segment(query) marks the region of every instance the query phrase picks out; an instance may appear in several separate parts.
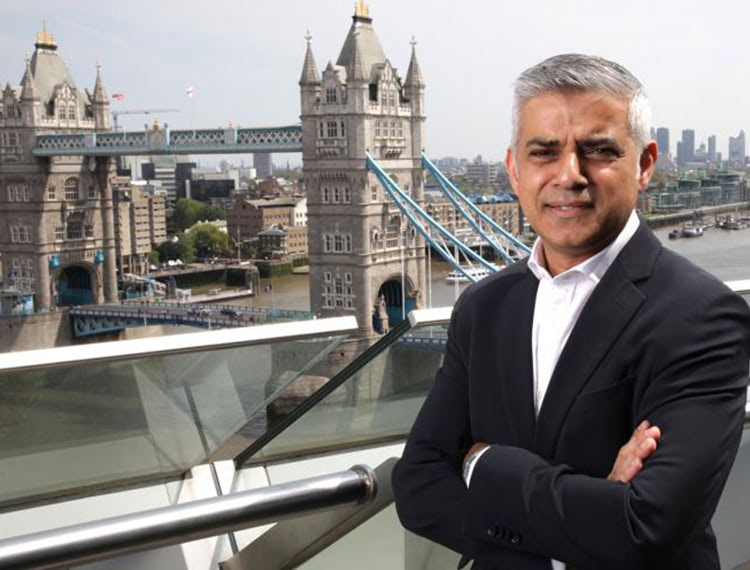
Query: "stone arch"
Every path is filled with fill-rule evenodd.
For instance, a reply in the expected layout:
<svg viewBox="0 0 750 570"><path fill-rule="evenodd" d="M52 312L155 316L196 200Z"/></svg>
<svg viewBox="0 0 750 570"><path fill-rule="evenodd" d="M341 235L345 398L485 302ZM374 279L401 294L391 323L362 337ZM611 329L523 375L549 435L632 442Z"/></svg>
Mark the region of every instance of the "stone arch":
<svg viewBox="0 0 750 570"><path fill-rule="evenodd" d="M402 275L398 273L387 277L380 285L373 301L374 310L373 315L373 327L376 332L385 333L389 329L403 320L403 312L404 301L402 293ZM409 275L405 275L405 300L406 314L416 308L415 292L416 288Z"/></svg>
<svg viewBox="0 0 750 570"><path fill-rule="evenodd" d="M64 306L96 304L98 296L98 282L96 269L94 265L86 262L74 262L59 268L53 276L51 283L52 292L58 306Z"/></svg>

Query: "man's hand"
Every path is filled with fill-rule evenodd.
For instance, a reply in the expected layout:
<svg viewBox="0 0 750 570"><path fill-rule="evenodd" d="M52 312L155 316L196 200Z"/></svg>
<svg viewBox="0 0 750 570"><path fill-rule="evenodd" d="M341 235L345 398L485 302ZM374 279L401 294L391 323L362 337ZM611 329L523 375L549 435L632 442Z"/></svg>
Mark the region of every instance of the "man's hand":
<svg viewBox="0 0 750 570"><path fill-rule="evenodd" d="M660 428L652 425L645 419L634 431L630 439L619 451L613 467L607 479L627 483L643 469L643 462L657 449L657 443L661 436Z"/></svg>
<svg viewBox="0 0 750 570"><path fill-rule="evenodd" d="M481 451L485 448L489 447L489 443L480 442L476 442L478 443L473 444L466 454L464 458L462 468L462 472L465 470L467 462L475 455Z"/></svg>

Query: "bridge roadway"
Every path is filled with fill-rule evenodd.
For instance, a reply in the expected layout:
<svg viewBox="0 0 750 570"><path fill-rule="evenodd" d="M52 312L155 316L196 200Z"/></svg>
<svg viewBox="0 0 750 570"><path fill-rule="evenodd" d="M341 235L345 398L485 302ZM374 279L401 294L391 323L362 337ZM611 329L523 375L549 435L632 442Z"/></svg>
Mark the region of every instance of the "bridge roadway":
<svg viewBox="0 0 750 570"><path fill-rule="evenodd" d="M315 315L309 312L271 308L251 307L232 305L206 305L194 303L180 303L153 302L117 304L76 306L69 310L74 337L83 337L135 327L155 325L184 325L210 329L232 327L242 327L265 323L316 319Z"/></svg>
<svg viewBox="0 0 750 570"><path fill-rule="evenodd" d="M113 156L211 154L240 154L264 152L275 153L302 152L302 132L300 124L287 126L237 129L232 128L177 130L157 126L142 131L120 132L113 131L88 133L50 134L38 135L32 153L37 157L74 156Z"/></svg>

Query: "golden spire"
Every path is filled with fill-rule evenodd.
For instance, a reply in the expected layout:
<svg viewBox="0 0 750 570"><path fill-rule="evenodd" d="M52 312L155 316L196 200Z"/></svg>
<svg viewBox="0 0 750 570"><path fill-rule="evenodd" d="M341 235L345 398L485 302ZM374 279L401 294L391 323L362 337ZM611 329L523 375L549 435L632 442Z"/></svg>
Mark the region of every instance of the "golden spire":
<svg viewBox="0 0 750 570"><path fill-rule="evenodd" d="M43 20L43 24L42 31L37 34L36 43L36 48L46 48L55 49L57 46L53 35L48 32L46 28L46 22L47 21Z"/></svg>
<svg viewBox="0 0 750 570"><path fill-rule="evenodd" d="M355 12L354 16L357 17L370 19L369 12L369 6L362 0L357 0L355 3Z"/></svg>

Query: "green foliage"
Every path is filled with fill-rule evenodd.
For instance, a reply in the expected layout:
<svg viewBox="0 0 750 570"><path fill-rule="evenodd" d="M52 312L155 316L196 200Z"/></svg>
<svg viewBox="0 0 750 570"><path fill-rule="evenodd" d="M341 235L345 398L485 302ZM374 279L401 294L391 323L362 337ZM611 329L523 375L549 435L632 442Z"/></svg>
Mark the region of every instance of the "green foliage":
<svg viewBox="0 0 750 570"><path fill-rule="evenodd" d="M180 232L192 226L199 221L203 220L207 221L222 220L226 219L226 213L221 207L211 205L192 199L181 198L177 200L172 216L172 220L175 226Z"/></svg>
<svg viewBox="0 0 750 570"><path fill-rule="evenodd" d="M257 242L243 242L241 246L241 254L243 259L254 259L258 257L258 247Z"/></svg>
<svg viewBox="0 0 750 570"><path fill-rule="evenodd" d="M172 220L175 226L179 231L183 231L194 224L200 219L200 215L204 207L204 203L191 199L181 198L177 200L172 216Z"/></svg>
<svg viewBox="0 0 750 570"><path fill-rule="evenodd" d="M195 257L195 253L192 235L181 232L174 237L177 239L171 239L159 245L156 250L158 252L160 261L165 262L169 260L175 260L179 259L186 263L194 261Z"/></svg>
<svg viewBox="0 0 750 570"><path fill-rule="evenodd" d="M158 249L152 249L147 255L148 260L150 265L155 265L159 263L160 259L160 255Z"/></svg>
<svg viewBox="0 0 750 570"><path fill-rule="evenodd" d="M204 204L201 212L198 220L212 221L219 220L226 220L226 212L220 206Z"/></svg>
<svg viewBox="0 0 750 570"><path fill-rule="evenodd" d="M228 255L231 253L227 234L219 230L211 224L199 224L191 233L195 252L199 258L203 258Z"/></svg>

